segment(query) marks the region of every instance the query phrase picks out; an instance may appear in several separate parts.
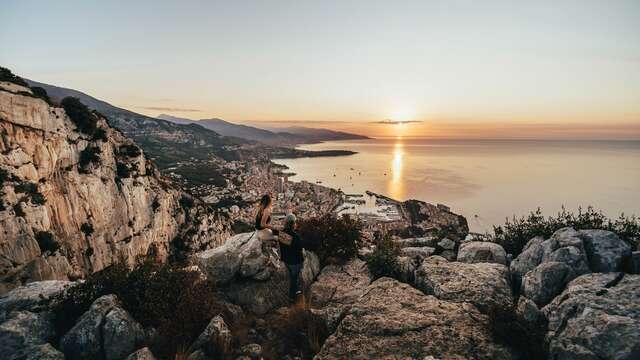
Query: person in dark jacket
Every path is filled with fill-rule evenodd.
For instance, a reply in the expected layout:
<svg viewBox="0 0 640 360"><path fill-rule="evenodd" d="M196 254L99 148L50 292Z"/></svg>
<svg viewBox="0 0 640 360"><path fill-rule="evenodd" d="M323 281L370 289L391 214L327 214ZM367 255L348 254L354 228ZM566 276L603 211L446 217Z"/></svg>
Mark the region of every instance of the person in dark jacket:
<svg viewBox="0 0 640 360"><path fill-rule="evenodd" d="M300 294L302 293L299 283L300 274L303 267L304 260L302 243L299 235L296 231L297 226L296 217L294 214L288 214L286 218L285 225L283 232L291 236L291 240L289 244L281 242L280 243L281 258L285 264L288 271L290 283L289 297L293 300Z"/></svg>

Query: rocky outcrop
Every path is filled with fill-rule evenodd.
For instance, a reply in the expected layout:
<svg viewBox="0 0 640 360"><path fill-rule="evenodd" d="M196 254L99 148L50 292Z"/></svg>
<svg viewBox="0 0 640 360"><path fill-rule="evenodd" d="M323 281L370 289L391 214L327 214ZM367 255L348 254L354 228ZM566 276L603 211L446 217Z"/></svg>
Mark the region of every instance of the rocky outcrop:
<svg viewBox="0 0 640 360"><path fill-rule="evenodd" d="M562 293L542 309L548 320L548 328L547 339L549 343L549 359L640 359L640 287L640 275L632 275L620 273L595 273L580 276L572 281Z"/></svg>
<svg viewBox="0 0 640 360"><path fill-rule="evenodd" d="M590 271L597 272L608 272L621 271L624 260L631 256L631 246L626 243L622 240L613 232L602 230L583 230L579 232L588 256Z"/></svg>
<svg viewBox="0 0 640 360"><path fill-rule="evenodd" d="M142 328L126 311L121 308L117 298L113 295L106 295L95 300L88 311L81 316L71 330L64 335L60 342L60 348L68 359L102 358L108 360L123 359L134 351L146 339Z"/></svg>
<svg viewBox="0 0 640 360"><path fill-rule="evenodd" d="M435 297L426 295L408 285L389 278L381 278L372 283L350 310L338 327L337 331L327 339L316 359L379 359L384 358L421 359L430 356L440 359L511 359L512 355L507 349L493 342L489 331L487 318L468 303L455 303L439 300Z"/></svg>
<svg viewBox="0 0 640 360"><path fill-rule="evenodd" d="M31 90L25 87L13 90L0 85L0 229L0 293L26 282L54 279L61 280L80 277L108 266L117 258L122 257L132 262L137 255L151 253L163 259L171 249L172 242L176 239L186 248L194 242L200 249L218 245L228 233L228 225L221 219L189 201L181 201L185 195L167 183L135 144L110 127L105 119L96 114L97 129L92 136L80 131L62 108L51 106L43 100L30 95Z"/></svg>
<svg viewBox="0 0 640 360"><path fill-rule="evenodd" d="M244 310L259 314L263 314L288 303L289 280L286 268L280 260L278 248L274 244L261 241L254 232L235 235L226 241L222 246L196 254L193 260L204 273L209 281L217 285L222 293L233 303L242 306ZM305 287L309 286L320 270L319 258L311 252L305 250L304 255L305 259L301 279Z"/></svg>
<svg viewBox="0 0 640 360"><path fill-rule="evenodd" d="M456 262L451 262L433 257L422 263L415 273L415 287L428 295L434 295L437 299L455 302L468 302L474 305L482 312L488 312L492 307L507 308L512 305L512 298L511 289L508 278L508 269L503 265L491 263L478 263L472 264Z"/></svg>
<svg viewBox="0 0 640 360"><path fill-rule="evenodd" d="M353 259L342 265L329 265L323 268L317 279L310 287L310 304L314 313L323 319L330 331L334 331L342 318L350 308L364 293L371 281L371 277L367 267L366 263L358 259Z"/></svg>
<svg viewBox="0 0 640 360"><path fill-rule="evenodd" d="M522 294L533 301L539 306L544 306L556 296L561 293L567 283L575 277L575 274L571 268L564 263L558 262L548 262L540 265L533 270L527 273L523 279L522 284Z"/></svg>
<svg viewBox="0 0 640 360"><path fill-rule="evenodd" d="M25 286L17 288L0 297L0 323L13 311L20 311L27 310L31 312L37 312L47 310L49 304L52 299L74 284L74 282L54 280L49 280L30 283Z"/></svg>
<svg viewBox="0 0 640 360"><path fill-rule="evenodd" d="M189 354L201 351L214 359L216 355L220 355L228 354L231 348L232 334L224 320L221 316L215 316L209 323L205 329L196 340L189 348L187 352Z"/></svg>
<svg viewBox="0 0 640 360"><path fill-rule="evenodd" d="M412 226L408 229L413 236L437 235L441 238L443 234L458 243L468 235L469 231L468 225L466 219L462 216L451 212L449 208L443 205L433 205L422 201L414 200L408 200L400 204L403 213Z"/></svg>
<svg viewBox="0 0 640 360"><path fill-rule="evenodd" d="M156 360L155 356L153 354L147 347L144 347L129 355L126 359L127 360Z"/></svg>
<svg viewBox="0 0 640 360"><path fill-rule="evenodd" d="M64 354L57 350L52 345L47 343L48 344L33 345L25 348L14 353L8 355L7 360L65 360Z"/></svg>
<svg viewBox="0 0 640 360"><path fill-rule="evenodd" d="M32 352L32 347L46 344L54 335L54 329L49 315L44 313L36 314L26 311L17 311L11 313L5 321L0 326L0 354L2 354L10 359L18 359L16 354Z"/></svg>
<svg viewBox="0 0 640 360"><path fill-rule="evenodd" d="M457 257L457 262L474 263L478 263L482 262L491 263L496 263L504 265L507 265L506 257L506 253L503 247L496 243L477 241L472 241L460 245Z"/></svg>

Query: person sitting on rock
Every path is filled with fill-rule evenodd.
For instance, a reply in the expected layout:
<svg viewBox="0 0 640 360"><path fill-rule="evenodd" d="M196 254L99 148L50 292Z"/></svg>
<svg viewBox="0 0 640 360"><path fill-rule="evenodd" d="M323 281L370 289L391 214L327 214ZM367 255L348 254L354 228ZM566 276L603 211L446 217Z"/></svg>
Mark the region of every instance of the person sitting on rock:
<svg viewBox="0 0 640 360"><path fill-rule="evenodd" d="M261 197L255 219L255 227L257 231L258 237L263 241L274 240L278 234L278 230L274 229L271 224L271 219L272 207L273 205L271 196L268 194L266 194Z"/></svg>
<svg viewBox="0 0 640 360"><path fill-rule="evenodd" d="M283 232L286 235L279 237L281 258L287 268L290 282L289 296L292 301L295 301L296 297L302 293L301 289L299 285L300 276L303 266L304 260L302 243L299 235L296 231L297 227L296 215L292 214L288 214L286 218L285 224Z"/></svg>

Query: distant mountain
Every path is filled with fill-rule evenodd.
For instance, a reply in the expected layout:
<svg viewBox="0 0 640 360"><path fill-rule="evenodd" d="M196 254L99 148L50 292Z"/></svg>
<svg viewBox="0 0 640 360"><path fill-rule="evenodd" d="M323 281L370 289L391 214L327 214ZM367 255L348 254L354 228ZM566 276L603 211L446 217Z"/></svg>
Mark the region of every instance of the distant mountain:
<svg viewBox="0 0 640 360"><path fill-rule="evenodd" d="M290 145L306 143L314 143L323 141L340 140L367 139L367 137L355 134L324 129L308 128L304 127L270 128L265 129L247 125L235 124L218 118L210 119L193 120L162 114L157 118L180 124L197 124L214 131L224 136L231 136L260 142L271 145Z"/></svg>
<svg viewBox="0 0 640 360"><path fill-rule="evenodd" d="M236 160L243 157L237 147L252 143L245 139L222 136L218 133L194 123L182 124L150 117L117 107L76 90L51 85L25 79L32 86L38 86L44 88L52 99L58 101L65 97L70 96L79 98L84 104L106 116L110 124L140 145L147 154L158 163L161 168L182 160L193 158L200 159L207 159L211 154L227 160Z"/></svg>

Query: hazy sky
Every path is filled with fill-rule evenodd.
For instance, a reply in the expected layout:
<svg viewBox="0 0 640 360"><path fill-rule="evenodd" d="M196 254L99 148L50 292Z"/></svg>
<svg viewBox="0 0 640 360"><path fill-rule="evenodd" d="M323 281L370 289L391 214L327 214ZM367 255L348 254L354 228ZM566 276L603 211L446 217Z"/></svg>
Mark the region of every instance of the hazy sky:
<svg viewBox="0 0 640 360"><path fill-rule="evenodd" d="M562 1L192 1L58 1L0 0L0 64L23 76L36 80L77 89L119 106L153 116L163 112L192 119L218 117L237 122L272 122L276 125L292 122L350 130L375 135L474 137L627 138L640 139L640 1L592 0ZM371 123L385 119L422 121L402 126Z"/></svg>

